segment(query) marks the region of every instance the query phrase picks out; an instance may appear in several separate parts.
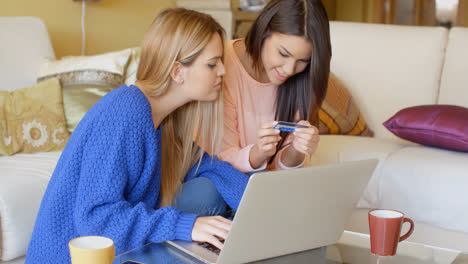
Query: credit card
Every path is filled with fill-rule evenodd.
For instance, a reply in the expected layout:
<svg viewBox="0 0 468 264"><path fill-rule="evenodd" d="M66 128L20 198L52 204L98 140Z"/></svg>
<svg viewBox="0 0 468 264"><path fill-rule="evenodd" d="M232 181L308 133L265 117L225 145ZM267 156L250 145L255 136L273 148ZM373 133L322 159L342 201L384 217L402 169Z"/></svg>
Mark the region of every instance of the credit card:
<svg viewBox="0 0 468 264"><path fill-rule="evenodd" d="M296 128L308 128L311 126L294 123L292 123L281 121L280 121L272 128L275 129L279 129L280 131L291 132L295 132Z"/></svg>

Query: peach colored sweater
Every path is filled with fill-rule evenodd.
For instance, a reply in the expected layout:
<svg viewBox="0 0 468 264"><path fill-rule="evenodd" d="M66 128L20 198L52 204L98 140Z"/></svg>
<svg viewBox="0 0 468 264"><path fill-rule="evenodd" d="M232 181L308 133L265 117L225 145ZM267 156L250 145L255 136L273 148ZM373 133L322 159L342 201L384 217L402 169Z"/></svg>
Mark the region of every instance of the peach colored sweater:
<svg viewBox="0 0 468 264"><path fill-rule="evenodd" d="M223 148L219 157L228 162L238 169L244 172L249 172L267 169L266 161L260 168L252 169L249 160L250 149L256 144L257 140L256 134L259 127L266 122L274 121L275 117L275 105L276 93L278 86L268 83L262 83L257 81L246 71L234 50L233 44L241 39L235 40L228 41L225 48L225 61L224 61L226 72L224 79L224 137ZM281 154L285 148L282 148L278 153L273 161L268 167L269 170L288 169L280 160ZM290 143L293 137L289 137L285 141L284 146Z"/></svg>

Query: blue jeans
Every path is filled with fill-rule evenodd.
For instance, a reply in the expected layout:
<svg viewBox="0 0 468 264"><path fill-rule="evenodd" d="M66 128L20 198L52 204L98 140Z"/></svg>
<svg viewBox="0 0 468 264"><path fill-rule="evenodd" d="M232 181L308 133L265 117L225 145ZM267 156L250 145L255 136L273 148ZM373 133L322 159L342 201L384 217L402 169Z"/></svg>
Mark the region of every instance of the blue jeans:
<svg viewBox="0 0 468 264"><path fill-rule="evenodd" d="M212 216L221 214L227 210L227 204L217 190L214 183L210 179L203 177L198 177L184 183L178 191L173 201L173 206L183 212L196 214L200 216Z"/></svg>
<svg viewBox="0 0 468 264"><path fill-rule="evenodd" d="M259 171L248 172L246 173L245 174L250 177L251 176L256 173L267 172L267 170L261 170Z"/></svg>

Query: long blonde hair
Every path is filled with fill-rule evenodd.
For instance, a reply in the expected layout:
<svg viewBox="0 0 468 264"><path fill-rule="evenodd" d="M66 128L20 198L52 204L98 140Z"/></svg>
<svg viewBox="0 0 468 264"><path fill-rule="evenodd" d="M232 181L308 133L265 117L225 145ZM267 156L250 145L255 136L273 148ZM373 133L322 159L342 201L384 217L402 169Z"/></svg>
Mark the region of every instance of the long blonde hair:
<svg viewBox="0 0 468 264"><path fill-rule="evenodd" d="M211 16L194 11L181 8L163 10L155 19L145 35L141 47L141 59L138 67L136 84L153 96L159 96L167 90L171 81L170 72L175 62L179 62L184 65L191 65L203 50L214 34L218 33L224 40L224 30ZM219 153L223 131L222 118L223 114L222 99L222 93L215 102L207 102L193 101L180 107L166 117L162 123L162 165L160 195L161 207L170 206L177 190L181 185L187 173L201 158L207 147L212 155Z"/></svg>

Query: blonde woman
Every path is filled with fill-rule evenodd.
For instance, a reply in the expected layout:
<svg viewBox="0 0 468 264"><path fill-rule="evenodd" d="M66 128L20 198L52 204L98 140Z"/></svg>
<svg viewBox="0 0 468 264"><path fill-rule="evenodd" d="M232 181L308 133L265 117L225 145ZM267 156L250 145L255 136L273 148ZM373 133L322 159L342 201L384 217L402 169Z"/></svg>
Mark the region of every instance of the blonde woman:
<svg viewBox="0 0 468 264"><path fill-rule="evenodd" d="M113 239L118 254L148 243L177 239L208 242L220 248L223 246L216 237L225 238L232 222L220 216L202 216L219 214L226 209L226 203L232 208L237 208L247 182L247 176L228 164L206 154L201 146L210 146L211 153L217 153L220 145L222 124L219 119L222 115L220 92L224 67L221 59L223 55L223 29L209 16L183 9L168 9L159 14L147 32L142 43L142 53L135 85L121 87L105 96L87 113L74 132L57 165L43 199L27 254L26 263L70 263L67 245L68 241L78 236L99 235Z"/></svg>

